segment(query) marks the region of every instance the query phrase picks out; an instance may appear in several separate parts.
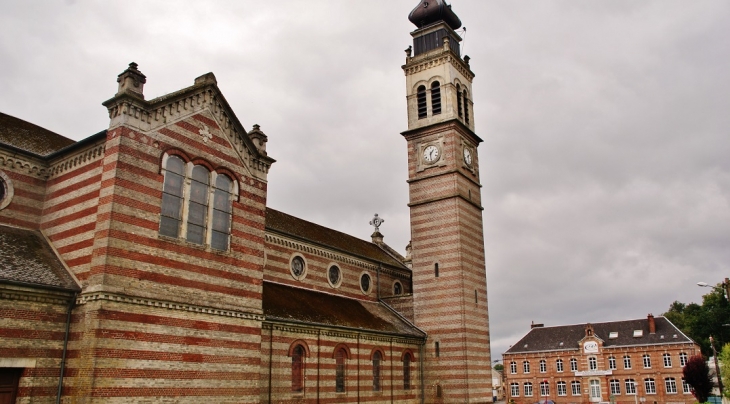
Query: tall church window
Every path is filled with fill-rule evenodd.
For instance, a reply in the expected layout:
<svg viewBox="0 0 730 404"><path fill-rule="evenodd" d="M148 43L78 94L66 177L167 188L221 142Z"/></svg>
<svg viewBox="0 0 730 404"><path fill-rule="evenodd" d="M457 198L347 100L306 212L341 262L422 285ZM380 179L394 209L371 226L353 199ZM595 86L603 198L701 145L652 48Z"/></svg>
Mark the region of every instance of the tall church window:
<svg viewBox="0 0 730 404"><path fill-rule="evenodd" d="M382 356L380 352L376 351L373 356L372 362L373 370L373 391L381 391L381 366Z"/></svg>
<svg viewBox="0 0 730 404"><path fill-rule="evenodd" d="M422 85L418 87L417 92L417 96L418 118L420 119L427 118L427 104L426 87Z"/></svg>
<svg viewBox="0 0 730 404"><path fill-rule="evenodd" d="M187 234L186 239L191 242L197 244L204 244L205 238L205 230L208 212L209 182L210 172L203 166L198 165L193 167L190 189L190 198L188 208Z"/></svg>
<svg viewBox="0 0 730 404"><path fill-rule="evenodd" d="M406 353L403 358L403 378L404 390L411 390L411 366L412 358L410 353Z"/></svg>
<svg viewBox="0 0 730 404"><path fill-rule="evenodd" d="M456 87L457 91L457 105L458 115L460 118L463 117L462 102L462 95L461 88L459 84L458 83Z"/></svg>
<svg viewBox="0 0 730 404"><path fill-rule="evenodd" d="M344 348L339 348L335 355L336 369L336 392L345 392L345 379L346 365L347 353Z"/></svg>
<svg viewBox="0 0 730 404"><path fill-rule="evenodd" d="M464 119L467 126L470 122L469 111L469 107L468 94L465 88L463 91L463 97Z"/></svg>
<svg viewBox="0 0 730 404"><path fill-rule="evenodd" d="M305 350L302 345L297 345L294 349L291 356L292 360L291 378L292 390L294 392L302 392L304 389L304 366Z"/></svg>
<svg viewBox="0 0 730 404"><path fill-rule="evenodd" d="M432 83L431 88L432 113L432 115L436 115L441 114L441 101L440 82L436 81Z"/></svg>
<svg viewBox="0 0 730 404"><path fill-rule="evenodd" d="M183 190L185 172L185 164L182 159L171 155L167 160L165 171L165 175L162 199L160 227L160 234L178 238L182 220Z"/></svg>
<svg viewBox="0 0 730 404"><path fill-rule="evenodd" d="M200 245L209 245L214 249L223 251L228 250L230 242L232 215L232 202L237 190L236 183L229 176L210 171L203 165L188 166L179 156L170 155L165 158L161 212L159 234L175 238L184 237L188 242Z"/></svg>

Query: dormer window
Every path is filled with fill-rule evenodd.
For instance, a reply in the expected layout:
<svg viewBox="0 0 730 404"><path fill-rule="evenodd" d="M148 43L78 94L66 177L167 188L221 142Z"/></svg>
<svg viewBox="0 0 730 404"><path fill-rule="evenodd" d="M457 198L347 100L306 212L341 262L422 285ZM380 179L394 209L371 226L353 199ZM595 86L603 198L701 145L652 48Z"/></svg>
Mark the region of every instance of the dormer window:
<svg viewBox="0 0 730 404"><path fill-rule="evenodd" d="M609 335L609 339L617 339L618 337L618 332L610 332Z"/></svg>
<svg viewBox="0 0 730 404"><path fill-rule="evenodd" d="M418 87L417 92L418 119L423 119L427 117L427 104L426 87L422 85Z"/></svg>
<svg viewBox="0 0 730 404"><path fill-rule="evenodd" d="M436 115L441 114L441 99L440 84L437 80L431 84L431 97L432 111L432 115Z"/></svg>
<svg viewBox="0 0 730 404"><path fill-rule="evenodd" d="M643 330L634 330L633 335L634 338L642 337L643 335Z"/></svg>

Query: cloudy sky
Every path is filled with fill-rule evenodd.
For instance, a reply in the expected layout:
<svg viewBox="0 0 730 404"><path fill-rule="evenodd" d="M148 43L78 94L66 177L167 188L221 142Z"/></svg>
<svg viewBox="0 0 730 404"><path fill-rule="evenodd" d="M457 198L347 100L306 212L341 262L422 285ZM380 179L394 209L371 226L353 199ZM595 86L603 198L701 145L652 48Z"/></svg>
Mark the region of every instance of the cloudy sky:
<svg viewBox="0 0 730 404"><path fill-rule="evenodd" d="M664 312L672 301L699 301L706 290L695 286L696 281L717 282L730 275L730 4L727 0L581 1L452 0L453 7L466 26L464 52L473 58L476 131L485 141L479 148L483 199L486 257L493 354L496 358L529 330L530 321L552 325L637 318ZM407 129L403 63L413 27L406 18L418 0L294 0L180 1L0 0L0 110L78 140L108 127L108 116L101 103L116 93L116 76L133 60L149 78L144 91L148 99L191 85L195 77L211 71L245 128L259 123L269 137L268 151L277 161L269 176L269 206L368 240L372 228L367 224L376 211L386 220L382 228L387 243L402 251L409 240L406 173L406 142L399 133Z"/></svg>

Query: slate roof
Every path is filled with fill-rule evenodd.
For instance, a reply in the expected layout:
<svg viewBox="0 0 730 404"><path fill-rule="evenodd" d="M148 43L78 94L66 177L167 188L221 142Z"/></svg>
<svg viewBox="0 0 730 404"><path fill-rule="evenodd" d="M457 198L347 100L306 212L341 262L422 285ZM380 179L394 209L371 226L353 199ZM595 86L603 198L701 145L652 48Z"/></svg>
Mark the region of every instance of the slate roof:
<svg viewBox="0 0 730 404"><path fill-rule="evenodd" d="M315 291L307 290L270 282L263 282L263 308L265 317L269 320L295 321L325 326L344 327L380 333L384 333L421 338L425 338L426 334L396 314L382 303L357 300Z"/></svg>
<svg viewBox="0 0 730 404"><path fill-rule="evenodd" d="M605 348L638 345L656 345L672 343L693 343L693 341L681 332L677 327L664 317L655 317L656 333L650 334L647 318L632 320L598 323L591 323L594 329L594 335L603 340ZM525 353L529 352L579 349L579 341L585 337L585 324L534 328L518 342L509 349L505 353ZM643 337L633 337L635 330L643 330ZM613 339L609 338L610 332L618 332L618 337ZM562 341L563 346L559 346Z"/></svg>
<svg viewBox="0 0 730 404"><path fill-rule="evenodd" d="M305 241L309 241L351 254L410 271L404 264L375 244L349 235L284 213L267 207L266 216L266 229L291 236Z"/></svg>
<svg viewBox="0 0 730 404"><path fill-rule="evenodd" d="M81 290L67 271L60 260L42 235L38 231L14 228L0 225L0 283L6 281L45 286L76 291Z"/></svg>
<svg viewBox="0 0 730 404"><path fill-rule="evenodd" d="M27 152L41 156L47 156L51 154L75 143L75 141L31 123L0 112L0 143L8 145Z"/></svg>

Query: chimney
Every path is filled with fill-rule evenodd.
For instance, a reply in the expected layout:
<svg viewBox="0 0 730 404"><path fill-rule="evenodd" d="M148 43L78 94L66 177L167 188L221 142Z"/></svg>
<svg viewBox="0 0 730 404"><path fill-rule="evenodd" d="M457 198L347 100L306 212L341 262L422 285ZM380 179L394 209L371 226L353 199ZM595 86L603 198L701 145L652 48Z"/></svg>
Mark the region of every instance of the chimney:
<svg viewBox="0 0 730 404"><path fill-rule="evenodd" d="M541 328L544 327L544 324L540 323L535 323L533 320L531 324L531 329L537 328Z"/></svg>
<svg viewBox="0 0 730 404"><path fill-rule="evenodd" d="M647 318L649 327L649 333L651 334L655 334L656 332L656 325L655 320L653 314L648 314Z"/></svg>
<svg viewBox="0 0 730 404"><path fill-rule="evenodd" d="M119 83L117 95L128 94L144 99L143 91L143 87L146 82L146 76L137 69L138 65L133 61L126 70L120 74L118 76L117 82Z"/></svg>

